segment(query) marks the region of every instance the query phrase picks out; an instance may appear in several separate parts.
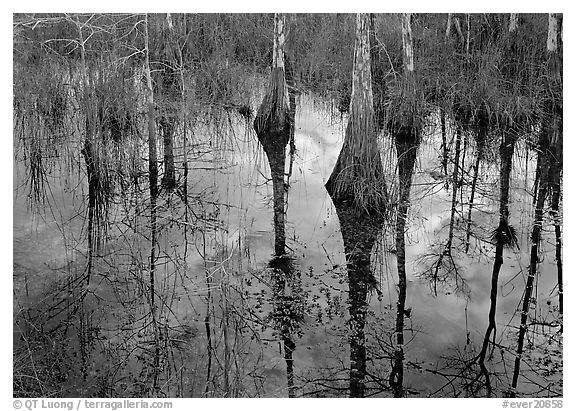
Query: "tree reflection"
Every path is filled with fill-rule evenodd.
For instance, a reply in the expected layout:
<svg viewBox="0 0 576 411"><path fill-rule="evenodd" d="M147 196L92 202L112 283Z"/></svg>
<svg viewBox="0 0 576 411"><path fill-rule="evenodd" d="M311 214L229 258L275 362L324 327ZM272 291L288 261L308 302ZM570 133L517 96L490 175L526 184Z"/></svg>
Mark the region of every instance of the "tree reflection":
<svg viewBox="0 0 576 411"><path fill-rule="evenodd" d="M375 279L370 264L371 252L383 224L383 218L377 214L360 214L345 201L334 201L340 224L345 250L348 274L349 294L349 311L350 317L349 321L350 335L349 339L350 345L350 397L363 397L365 393L366 363L366 345L365 328L368 305L367 298L370 291L375 288Z"/></svg>
<svg viewBox="0 0 576 411"><path fill-rule="evenodd" d="M300 337L302 333L301 327L304 320L305 300L305 295L303 291L300 271L296 270L294 264L293 259L287 255L282 256L276 256L269 262L272 290L272 310L269 317L274 329L283 345L284 357L286 363L286 367L288 390L289 397L294 398L297 390L294 381L294 365L293 354L296 348L295 339Z"/></svg>

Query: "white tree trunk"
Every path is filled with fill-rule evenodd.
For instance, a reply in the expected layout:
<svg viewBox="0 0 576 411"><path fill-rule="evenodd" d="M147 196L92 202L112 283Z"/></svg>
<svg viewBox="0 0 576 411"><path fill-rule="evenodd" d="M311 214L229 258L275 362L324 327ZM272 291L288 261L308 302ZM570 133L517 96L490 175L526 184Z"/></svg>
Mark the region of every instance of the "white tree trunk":
<svg viewBox="0 0 576 411"><path fill-rule="evenodd" d="M274 32L273 55L273 61L272 65L273 69L276 68L280 68L284 69L284 57L285 29L285 15L281 13L276 13L274 20Z"/></svg>
<svg viewBox="0 0 576 411"><path fill-rule="evenodd" d="M285 68L284 53L286 22L285 14L281 13L276 13L274 19L274 31L273 54L272 70L281 69L284 74L284 79L283 84L284 90L282 103L289 106L289 99L288 86L285 80L286 76Z"/></svg>
<svg viewBox="0 0 576 411"><path fill-rule="evenodd" d="M448 40L449 40L450 37L451 27L452 13L448 13L447 21L447 25L445 35L445 39Z"/></svg>
<svg viewBox="0 0 576 411"><path fill-rule="evenodd" d="M382 208L383 197L387 197L381 158L376 139L377 133L374 114L373 99L369 32L370 28L370 19L369 14L359 13L356 19L356 33L352 79L352 87L348 122L343 146L333 171L326 185L332 199L353 198L356 205L365 211L375 207ZM369 180L373 184L366 184Z"/></svg>
<svg viewBox="0 0 576 411"><path fill-rule="evenodd" d="M172 30L173 30L173 24L171 16L171 13L167 13L166 18L167 24L169 29Z"/></svg>
<svg viewBox="0 0 576 411"><path fill-rule="evenodd" d="M470 44L470 14L466 14L467 27L466 44L466 52L467 56L469 54Z"/></svg>
<svg viewBox="0 0 576 411"><path fill-rule="evenodd" d="M518 14L516 13L511 13L510 16L509 33L511 33L518 29Z"/></svg>
<svg viewBox="0 0 576 411"><path fill-rule="evenodd" d="M562 79L561 74L561 62L560 57L558 54L558 16L554 13L549 13L549 19L547 43L548 59L548 67L550 78L553 84L561 86ZM558 116L553 116L553 125L552 129L554 130L551 134L550 141L552 145L556 144L562 133L559 131Z"/></svg>
<svg viewBox="0 0 576 411"><path fill-rule="evenodd" d="M553 53L557 51L558 28L558 24L557 17L554 13L549 13L548 37L547 40L547 52Z"/></svg>
<svg viewBox="0 0 576 411"><path fill-rule="evenodd" d="M373 100L370 58L369 30L370 24L369 14L363 13L357 13L357 23L353 77L350 107L350 113L364 111L363 106L373 107Z"/></svg>
<svg viewBox="0 0 576 411"><path fill-rule="evenodd" d="M411 26L411 13L404 13L402 16L402 36L404 56L404 68L407 73L414 73L414 59L413 44Z"/></svg>

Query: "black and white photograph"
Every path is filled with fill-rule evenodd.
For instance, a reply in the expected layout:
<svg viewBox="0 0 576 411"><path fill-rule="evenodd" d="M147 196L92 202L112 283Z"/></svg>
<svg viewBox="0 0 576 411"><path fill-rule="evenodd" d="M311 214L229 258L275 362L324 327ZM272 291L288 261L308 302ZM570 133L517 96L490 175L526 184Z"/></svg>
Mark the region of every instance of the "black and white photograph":
<svg viewBox="0 0 576 411"><path fill-rule="evenodd" d="M91 409L114 405L89 399L124 399L123 407L147 408L147 399L158 401L156 408L171 408L159 400L215 398L493 398L497 408L562 408L564 393L563 160L563 12L376 12L318 13L194 12L194 5L181 4L177 12L101 13L12 13L12 224L12 400L14 409ZM25 398L51 399L56 402L41 406ZM57 399L84 398L76 404Z"/></svg>

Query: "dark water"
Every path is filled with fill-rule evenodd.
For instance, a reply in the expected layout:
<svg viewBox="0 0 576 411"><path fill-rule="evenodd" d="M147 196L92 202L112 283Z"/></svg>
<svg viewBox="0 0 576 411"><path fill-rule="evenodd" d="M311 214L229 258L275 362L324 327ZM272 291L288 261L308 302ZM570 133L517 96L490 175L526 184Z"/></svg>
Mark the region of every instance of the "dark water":
<svg viewBox="0 0 576 411"><path fill-rule="evenodd" d="M186 390L165 390L172 395L201 395L287 396L284 353L268 316L273 307L269 263L273 253L272 190L267 162L254 137L239 122L232 133L224 132L219 144L205 145L213 137L207 130L195 132L195 141L210 149L191 164L189 192L202 193L203 212L218 223L196 223L203 228L188 233L190 244L185 254L183 230L166 225L161 231L159 248L169 256L157 271L157 282L167 308L160 309L160 315L171 327L172 337L186 347L177 362L186 366L185 382ZM296 347L293 353L297 395L346 396L349 361L346 263L338 218L324 186L342 147L344 123L331 124L327 114L303 96L297 115L295 140L297 149L288 197L286 237L299 276L298 289L306 304L303 318L293 336ZM469 257L458 249L454 254L468 292L459 291L451 281L434 293L430 283L419 276L430 263L422 259L435 245L441 245L447 237L451 195L429 173L439 169L439 135L431 134L421 147L415 173L407 236L407 307L411 307L411 317L406 319L405 384L411 395L452 395L449 389L436 393L447 381L439 375L421 370L448 367L448 362L474 347L478 351L487 325L493 248L488 242L473 242ZM52 186L52 209L39 216L28 209L24 190L14 190L14 316L50 294L54 282L64 281L71 273L81 271L85 260L83 193L60 179ZM148 250L141 240L127 240L124 234L130 231L119 222L108 231L111 238L95 267L98 274L88 289L98 297L90 300L95 323L109 348L92 353L90 382L110 364L112 345L125 343L121 325L139 324L137 319L147 311L142 299L128 308L118 302L137 297L138 289L105 280L111 277L121 283L138 275L146 279L146 271L136 273L123 252L136 250L145 267ZM517 157L512 183L512 223L519 228L521 252L506 251L500 277L497 313L497 343L515 350L515 332L529 259L527 242L533 213L525 179L524 160ZM373 269L381 291L381 299L374 291L369 298L370 313L365 330L368 336L368 371L385 380L390 370L390 360L378 357L378 343L389 344L393 332L397 294L393 230L388 226L372 254ZM484 164L478 206L474 214L477 233L487 239L491 228L497 226L497 164ZM554 289L556 273L551 235L545 234L537 295L540 316L558 301ZM208 291L212 332L212 382L206 389L207 345L205 322ZM117 376L141 369L135 356L130 356ZM22 184L23 166L15 163L14 186ZM67 381L71 393L86 394L75 381ZM393 157L391 142L382 143L384 158ZM120 206L111 212L111 219L123 220ZM124 389L116 388L117 395L136 391L127 383ZM15 343L21 344L19 328L15 326ZM169 205L158 220L171 214ZM321 391L323 381L332 389ZM389 397L389 391L375 394ZM180 218L180 210L172 216Z"/></svg>

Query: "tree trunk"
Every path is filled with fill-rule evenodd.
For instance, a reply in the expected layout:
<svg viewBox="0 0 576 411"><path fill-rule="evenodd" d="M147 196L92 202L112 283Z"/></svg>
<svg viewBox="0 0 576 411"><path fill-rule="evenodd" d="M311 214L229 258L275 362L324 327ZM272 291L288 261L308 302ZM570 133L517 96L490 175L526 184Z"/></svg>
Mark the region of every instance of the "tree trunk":
<svg viewBox="0 0 576 411"><path fill-rule="evenodd" d="M375 282L370 266L371 251L383 223L387 196L380 153L377 145L373 101L370 56L369 31L370 20L368 14L357 14L355 53L349 121L347 127L343 146L333 171L326 184L326 188L335 206L339 220L346 254L349 287L350 339L350 397L363 397L365 393L366 361L365 335L364 331L369 285Z"/></svg>
<svg viewBox="0 0 576 411"><path fill-rule="evenodd" d="M206 310L204 319L204 323L206 335L207 353L208 356L207 363L206 380L204 392L204 396L207 396L212 378L212 363L213 347L212 342L211 319L211 315L212 293L211 295L212 279L207 265L206 256L206 240L204 237L203 242L203 247L205 282L207 290L206 303Z"/></svg>
<svg viewBox="0 0 576 411"><path fill-rule="evenodd" d="M485 364L490 338L493 334L493 343L496 337L496 313L499 275L503 262L503 254L504 248L518 245L515 231L509 223L509 214L510 180L512 171L514 151L517 138L516 129L508 128L503 131L500 147L500 181L499 224L492 237L496 241L495 256L492 275L490 298L490 306L488 318L488 326L485 333L481 350L478 357L481 373L484 377L488 397L492 397L492 389L489 372ZM511 41L510 55L514 57L515 33L518 23L517 14L510 14L509 33ZM479 158L481 152L480 148L484 147L486 140L486 129L481 123L478 138ZM469 211L468 222L467 247L468 252L471 216ZM473 188L470 207L471 211L475 183ZM475 170L475 180L477 175L477 170ZM515 76L511 80L516 81Z"/></svg>
<svg viewBox="0 0 576 411"><path fill-rule="evenodd" d="M285 66L285 77L289 95L289 111L290 131L289 148L290 158L288 175L287 175L285 187L286 191L286 203L288 200L288 192L290 185L290 177L292 177L294 157L296 152L295 137L295 126L296 104L296 93L293 68L289 58L286 54L284 56L285 60L284 62Z"/></svg>
<svg viewBox="0 0 576 411"><path fill-rule="evenodd" d="M562 219L560 211L560 203L562 195L561 191L563 166L563 146L562 137L558 137L551 142L550 155L551 159L550 164L550 170L549 174L551 194L551 213L553 220L555 235L555 256L557 267L558 295L560 322L561 320L560 332L563 332L563 314L564 310L563 289L563 274L562 251ZM561 112L556 114L558 117L556 128L561 129L562 116Z"/></svg>
<svg viewBox="0 0 576 411"><path fill-rule="evenodd" d="M518 27L518 14L516 13L512 13L510 14L509 33L511 33L515 32Z"/></svg>
<svg viewBox="0 0 576 411"><path fill-rule="evenodd" d="M403 381L404 341L404 322L406 297L407 279L405 262L406 258L405 235L407 215L410 205L410 192L412 181L412 175L420 140L419 131L415 124L417 119L413 118L406 124L401 124L393 135L397 152L398 164L399 191L396 227L396 239L398 286L399 292L398 297L395 329L396 335L396 346L394 354L394 364L389 379L390 384L393 390L394 397L403 397L404 393ZM411 99L415 100L414 58L413 53L410 14L402 14L402 33L404 56L404 69L406 86ZM411 116L418 115L413 110Z"/></svg>
<svg viewBox="0 0 576 411"><path fill-rule="evenodd" d="M551 100L549 109L554 115L551 125L552 127L552 132L550 136L550 154L551 158L550 167L550 182L552 193L551 205L555 231L555 254L557 266L557 270L559 301L559 310L561 325L560 331L563 332L563 314L564 310L563 293L562 237L562 232L560 210L561 190L563 166L563 114L561 105L562 91L562 65L561 54L562 50L557 50L562 44L562 31L556 14L549 14L548 55L548 70L550 74L551 85L558 94L556 98Z"/></svg>
<svg viewBox="0 0 576 411"><path fill-rule="evenodd" d="M384 128L386 119L386 87L385 78L387 74L385 68L388 64L381 55L381 51L382 47L378 44L375 32L375 15L370 13L370 27L369 31L370 53L371 72L373 92L373 103L377 134Z"/></svg>
<svg viewBox="0 0 576 411"><path fill-rule="evenodd" d="M451 211L448 240L446 248L450 252L453 240L454 230L455 218L457 203L458 184L459 172L459 163L461 151L462 132L459 126L456 133L455 157L453 174L452 178L453 182L452 198L451 203Z"/></svg>
<svg viewBox="0 0 576 411"><path fill-rule="evenodd" d="M366 363L366 341L364 329L366 321L368 292L372 290L375 280L374 275L370 268L371 252L374 244L380 232L383 221L379 215L364 214L359 216L357 211L347 203L335 203L337 213L344 244L348 275L349 298L350 358L350 397L355 398L364 397L365 391Z"/></svg>
<svg viewBox="0 0 576 411"><path fill-rule="evenodd" d="M181 116L182 129L183 135L183 165L183 173L182 196L185 208L184 213L185 220L184 233L184 261L187 261L189 240L188 242L189 217L188 181L188 153L187 140L188 136L187 132L188 128L188 121L187 116L188 110L187 105L186 92L184 84L184 67L182 51L178 44L177 51L177 57L179 69L180 89L182 103L180 116Z"/></svg>
<svg viewBox="0 0 576 411"><path fill-rule="evenodd" d="M456 212L457 203L458 183L457 185L460 154L461 149L460 149L462 137L460 127L458 125L456 131L456 139L455 152L454 167L452 175L452 190L451 209L448 239L443 251L435 264L433 276L432 275L434 295L437 296L437 290L438 274L444 258L451 256L451 252L454 233L455 216Z"/></svg>
<svg viewBox="0 0 576 411"><path fill-rule="evenodd" d="M285 15L275 13L272 74L269 85L254 122L254 128L267 156L271 171L273 190L275 243L274 247L275 255L273 262L287 261L286 250L285 221L285 203L288 193L288 184L285 180L285 148L290 141L291 158L288 176L291 176L293 156L295 151L294 133L295 127L295 113L296 107L292 71L289 65L284 51L285 31ZM286 365L288 393L290 398L295 396L293 360L292 356L296 346L291 334L290 327L281 326L279 331L284 350L284 357ZM283 265L274 269L273 280L275 284L274 296L277 304L287 300L284 294L287 279L293 274ZM281 315L291 315L289 311ZM289 91L287 80L291 83ZM290 311L291 307L283 307Z"/></svg>
<svg viewBox="0 0 576 411"><path fill-rule="evenodd" d="M448 175L448 147L446 135L446 113L444 109L441 109L440 112L441 127L442 145L442 168L444 176L447 177ZM448 190L448 183L447 180L445 186Z"/></svg>
<svg viewBox="0 0 576 411"><path fill-rule="evenodd" d="M151 239L150 262L150 280L151 292L150 297L153 306L155 299L154 285L156 241L157 230L156 213L158 190L158 168L155 125L154 102L154 98L152 84L152 79L150 69L149 53L147 51L146 55L145 68L147 80L147 107L148 129L148 147L149 153L148 157L149 178L150 204ZM146 15L146 46L148 51L148 18Z"/></svg>
<svg viewBox="0 0 576 411"><path fill-rule="evenodd" d="M272 74L269 85L261 105L254 121L254 128L267 156L271 171L273 187L275 243L275 256L285 255L285 186L284 182L285 164L285 148L289 141L291 130L289 93L285 77L284 60L285 16L280 14L275 14L274 39Z"/></svg>
<svg viewBox="0 0 576 411"><path fill-rule="evenodd" d="M225 280L221 282L221 293L222 315L221 323L222 327L222 336L224 347L223 375L224 383L224 397L227 398L231 396L230 375L230 367L231 361L230 357L231 351L229 342L228 331L229 319L228 302L227 287L229 287Z"/></svg>
<svg viewBox="0 0 576 411"><path fill-rule="evenodd" d="M531 236L531 246L530 267L523 302L517 348L510 396L516 396L517 388L526 332L528 327L527 322L530 305L533 301L532 293L537 272L539 260L538 250L541 237L544 207L547 196L550 190L550 185L554 185L554 169L560 162L558 157L562 155L562 114L561 103L554 95L544 104L544 117L542 121L539 143L539 159L537 172L539 176L539 181L535 212L534 223ZM547 43L548 59L548 72L549 90L561 96L562 86L562 75L558 50L558 25L557 16L550 12Z"/></svg>
<svg viewBox="0 0 576 411"><path fill-rule="evenodd" d="M99 183L99 175L96 168L97 154L95 147L95 139L94 137L96 124L95 123L94 112L91 89L89 84L85 51L85 43L80 22L76 20L76 24L78 31L81 56L82 79L85 115L85 135L84 146L81 152L85 160L88 182L88 219L87 228L88 250L88 257L86 273L86 284L89 285L91 279L93 264L93 259L96 235L94 224L97 219L96 211L97 205L97 195Z"/></svg>
<svg viewBox="0 0 576 411"><path fill-rule="evenodd" d="M173 138L176 120L174 117L170 117L162 116L160 119L160 127L162 131L164 151L164 175L161 183L164 188L168 190L172 190L176 187L175 166L174 161Z"/></svg>
<svg viewBox="0 0 576 411"><path fill-rule="evenodd" d="M470 46L470 15L468 12L466 15L467 30L466 41L466 55L469 56Z"/></svg>
<svg viewBox="0 0 576 411"><path fill-rule="evenodd" d="M418 137L414 135L394 135L398 157L399 181L399 196L396 227L396 249L398 280L398 298L395 330L396 334L396 346L394 356L394 365L389 379L395 397L402 397L404 392L403 385L404 335L404 318L406 311L406 297L407 279L405 262L406 258L405 235L407 217L410 205L410 192L412 181L413 168L415 163L418 145Z"/></svg>
<svg viewBox="0 0 576 411"><path fill-rule="evenodd" d="M326 188L333 201L344 201L348 202L362 212L373 213L382 213L387 199L387 190L380 153L377 144L373 100L370 55L369 32L369 15L359 14L357 18L357 23L352 90L350 105L350 115L347 127L343 146L330 177L326 183Z"/></svg>
<svg viewBox="0 0 576 411"><path fill-rule="evenodd" d="M274 327L280 338L283 345L284 357L286 368L288 395L290 399L296 397L296 388L294 380L294 365L293 354L296 348L294 334L297 334L300 326L301 319L299 311L300 298L299 291L296 287L297 282L299 279L293 266L293 262L290 256L286 256L275 257L270 261L269 266L272 270L271 278L273 285L272 289L273 295L273 309Z"/></svg>
<svg viewBox="0 0 576 411"><path fill-rule="evenodd" d="M518 337L518 343L513 374L511 396L515 396L518 382L521 361L523 352L524 340L527 330L527 321L532 299L532 293L537 272L539 259L539 255L538 250L541 237L543 214L543 210L548 188L544 180L539 184L534 222L531 237L531 250L529 271L524 293L519 332ZM541 176L548 174L548 159L545 153L541 163Z"/></svg>
<svg viewBox="0 0 576 411"><path fill-rule="evenodd" d="M445 39L448 40L449 40L451 31L451 27L452 13L448 13L446 29L445 34Z"/></svg>
<svg viewBox="0 0 576 411"><path fill-rule="evenodd" d="M552 176L553 180L552 185L552 197L551 206L554 223L555 233L555 255L557 267L558 295L559 301L559 312L562 323L560 331L563 332L563 311L564 306L563 301L563 276L562 253L562 228L560 212L559 208L561 196L561 154L559 160L557 157L556 161L560 160L560 166L555 161L552 167Z"/></svg>
<svg viewBox="0 0 576 411"><path fill-rule="evenodd" d="M478 124L478 132L476 140L476 158L473 171L473 178L471 187L471 191L468 210L467 223L465 252L468 253L470 244L472 217L472 211L476 189L479 173L480 163L483 156L485 146L488 132L488 122L481 119Z"/></svg>
<svg viewBox="0 0 576 411"><path fill-rule="evenodd" d="M164 173L161 184L166 190L173 190L176 186L173 140L174 136L174 131L176 127L177 115L173 106L173 100L179 98L181 85L179 83L180 77L177 72L176 67L176 53L173 49L177 47L171 15L169 12L166 17L166 22L167 28L165 36L165 43L162 51L164 63L162 68L159 73L161 78L159 82L161 88L160 92L164 94L165 106L160 121L160 127L162 131L164 150Z"/></svg>
<svg viewBox="0 0 576 411"><path fill-rule="evenodd" d="M516 138L511 132L505 132L501 142L500 153L501 160L500 175L500 204L499 208L500 216L500 222L495 234L496 246L494 263L492 275L490 298L490 308L488 318L488 326L484 338L482 347L478 359L482 374L484 374L488 397L492 396L492 391L489 374L484 363L492 333L496 336L496 315L498 284L499 274L503 261L503 251L505 247L514 244L513 236L515 236L511 231L509 224L509 199L510 179L512 168L512 163Z"/></svg>
<svg viewBox="0 0 576 411"><path fill-rule="evenodd" d="M537 155L536 171L535 175L533 191L533 198L532 205L535 206L537 201L537 196L539 189L540 184L542 179L541 178L541 156Z"/></svg>
<svg viewBox="0 0 576 411"><path fill-rule="evenodd" d="M98 175L95 166L95 156L93 144L90 138L86 138L82 152L86 165L88 180L88 222L87 226L88 240L88 259L86 275L86 284L89 285L92 273L94 248L95 232L94 224L96 208L96 196L98 184Z"/></svg>
<svg viewBox="0 0 576 411"><path fill-rule="evenodd" d="M146 50L145 59L145 69L147 81L148 139L148 147L149 151L148 156L150 203L150 223L151 237L149 274L150 286L150 295L149 299L155 343L153 392L158 389L158 382L160 351L160 347L159 332L156 317L155 292L156 251L157 243L157 219L156 212L158 193L158 171L156 141L154 103L154 96L152 82L152 77L150 68L149 49L148 20L148 15L145 15L145 46Z"/></svg>
<svg viewBox="0 0 576 411"><path fill-rule="evenodd" d="M268 156L270 163L273 188L273 202L274 214L273 218L275 234L274 248L276 256L280 256L285 254L286 241L285 230L285 199L286 191L284 183L285 156L284 151L281 155L273 154L269 154Z"/></svg>
<svg viewBox="0 0 576 411"><path fill-rule="evenodd" d="M284 350L285 355L284 356L286 364L287 370L287 374L288 392L289 398L296 398L296 389L294 381L293 353L296 347L294 340L293 340L289 334L283 338Z"/></svg>
<svg viewBox="0 0 576 411"><path fill-rule="evenodd" d="M462 146L461 153L461 163L459 167L460 171L459 180L457 184L460 188L460 203L462 207L464 202L463 200L464 174L465 167L466 157L468 146L468 135L465 133L463 136ZM461 210L461 211L463 215L463 210Z"/></svg>
<svg viewBox="0 0 576 411"><path fill-rule="evenodd" d="M479 172L479 168L481 159L481 153L477 150L476 156L476 160L474 165L472 185L471 186L471 191L469 203L467 220L466 241L465 252L467 253L469 252L471 232L472 220L472 213L474 201L475 194Z"/></svg>

